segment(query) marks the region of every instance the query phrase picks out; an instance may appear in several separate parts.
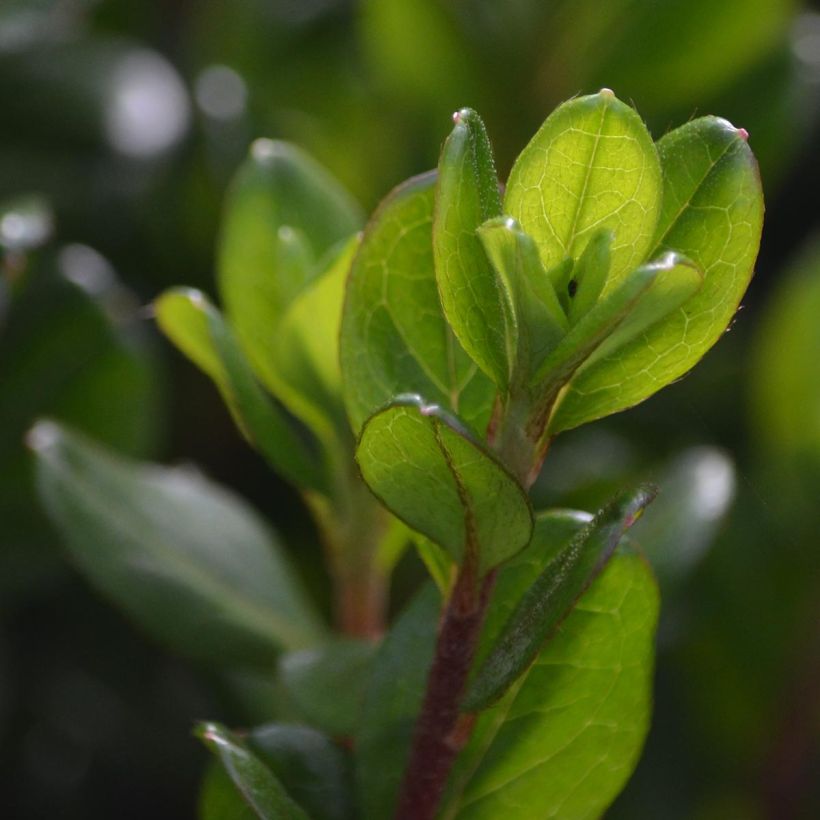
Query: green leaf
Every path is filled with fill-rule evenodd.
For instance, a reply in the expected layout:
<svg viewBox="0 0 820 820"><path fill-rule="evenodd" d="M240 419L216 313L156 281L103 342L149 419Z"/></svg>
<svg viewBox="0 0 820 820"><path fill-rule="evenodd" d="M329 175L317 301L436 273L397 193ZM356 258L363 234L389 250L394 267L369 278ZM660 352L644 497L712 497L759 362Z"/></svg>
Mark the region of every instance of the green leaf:
<svg viewBox="0 0 820 820"><path fill-rule="evenodd" d="M635 491L620 494L602 509L547 566L525 593L471 683L462 706L464 712L483 709L500 698L533 661L543 646L605 566L624 534L642 514L657 492L654 488L642 487ZM529 550L542 551L535 539Z"/></svg>
<svg viewBox="0 0 820 820"><path fill-rule="evenodd" d="M239 428L250 443L257 447L275 470L297 486L326 491L326 483L318 457L301 438L299 432L281 409L268 398L256 379L232 332L218 311L199 290L176 288L163 293L154 303L158 325L169 339L193 362L214 381Z"/></svg>
<svg viewBox="0 0 820 820"><path fill-rule="evenodd" d="M353 775L350 755L319 731L306 726L279 724L267 724L250 731L246 744L271 770L292 796L309 814L312 820L350 820L354 817L353 802Z"/></svg>
<svg viewBox="0 0 820 820"><path fill-rule="evenodd" d="M607 228L614 232L608 288L612 289L630 271L645 260L651 247L661 200L661 172L657 151L641 119L633 109L619 100L606 88L597 94L576 98L561 105L552 113L517 159L509 177L503 210L517 219L538 245L545 268L550 269L568 256L577 259L596 232Z"/></svg>
<svg viewBox="0 0 820 820"><path fill-rule="evenodd" d="M528 543L532 530L532 514L526 494L506 469L454 419L436 406L426 404L417 396L403 396L368 420L363 430L356 455L363 477L376 496L396 515L411 527L439 544L459 563L472 559L477 560L480 573L511 557Z"/></svg>
<svg viewBox="0 0 820 820"><path fill-rule="evenodd" d="M434 653L441 599L434 585L428 583L399 617L384 640L375 659L365 698L362 721L356 740L356 776L359 807L363 820L383 820L392 816L408 757L415 723L423 699L427 677Z"/></svg>
<svg viewBox="0 0 820 820"><path fill-rule="evenodd" d="M290 797L274 774L232 733L218 723L204 723L197 727L196 733L204 743L218 758L245 801L249 805L260 820L309 820L308 816Z"/></svg>
<svg viewBox="0 0 820 820"><path fill-rule="evenodd" d="M268 528L241 500L191 470L138 463L118 457L54 422L38 422L28 438L36 456L37 484L45 508L62 533L71 558L88 580L152 635L185 655L222 665L237 662L258 666L271 665L280 650L301 648L319 642L324 631Z"/></svg>
<svg viewBox="0 0 820 820"><path fill-rule="evenodd" d="M564 384L586 363L603 360L610 366L616 365L620 349L644 330L676 309L700 286L702 281L700 272L690 261L673 253L667 253L658 260L644 265L631 272L613 292L603 298L588 311L569 332L541 365L533 383L543 385L542 392L549 398L553 397L557 388ZM551 433L560 429L552 420L550 424Z"/></svg>
<svg viewBox="0 0 820 820"><path fill-rule="evenodd" d="M749 282L758 250L763 216L763 199L756 162L742 132L715 116L692 121L670 133L657 143L664 169L664 205L653 242L653 255L672 249L686 255L703 273L703 285L678 311L643 332L621 348L612 361L601 360L580 372L557 409L550 427L556 433L632 406L688 372L720 337L734 315Z"/></svg>
<svg viewBox="0 0 820 820"><path fill-rule="evenodd" d="M280 659L279 668L280 680L291 703L302 720L334 736L353 735L361 715L364 688L375 648L371 643L348 639L335 641L320 647L287 654Z"/></svg>
<svg viewBox="0 0 820 820"><path fill-rule="evenodd" d="M515 389L526 383L532 375L536 366L565 334L568 328L567 318L555 292L551 281L543 268L534 242L512 218L503 217L490 220L479 227L478 236L493 267L501 287L508 296L509 326L514 332L505 339L509 376L506 386Z"/></svg>
<svg viewBox="0 0 820 820"><path fill-rule="evenodd" d="M502 389L508 386L511 378L518 333L513 295L487 259L476 231L483 222L501 214L501 204L491 147L483 123L477 113L468 108L454 114L454 128L444 144L439 162L433 230L433 243L436 278L445 316L465 350Z"/></svg>
<svg viewBox="0 0 820 820"><path fill-rule="evenodd" d="M245 801L226 771L217 761L213 761L207 768L200 787L197 816L199 820L255 820L258 816Z"/></svg>
<svg viewBox="0 0 820 820"><path fill-rule="evenodd" d="M354 429L358 432L367 418L399 393L416 392L461 417L480 435L488 424L495 388L463 350L443 316L435 279L432 245L432 226L435 174L428 174L405 182L388 195L374 214L365 231L362 243L351 270L342 324L341 359L346 406Z"/></svg>
<svg viewBox="0 0 820 820"><path fill-rule="evenodd" d="M591 309L601 295L609 275L611 247L614 237L610 230L602 229L593 235L579 259L571 280L575 291L573 295L568 294L569 300L569 319L573 325Z"/></svg>
<svg viewBox="0 0 820 820"><path fill-rule="evenodd" d="M470 741L460 754L449 781L440 818L464 820L530 820L534 817L588 818L600 817L626 782L636 762L649 725L654 638L658 609L657 590L649 568L639 555L618 552L528 670L499 703L478 716ZM544 565L527 552L500 573L494 601L515 600ZM545 560L555 552L550 547Z"/></svg>
<svg viewBox="0 0 820 820"><path fill-rule="evenodd" d="M330 174L300 150L285 143L259 139L252 147L250 156L239 170L228 195L219 248L219 288L228 319L253 367L265 384L295 414L310 426L323 426L328 422L313 405L317 396L304 394L305 384L283 377L279 368L288 363L280 359L276 344L281 324L289 307L300 294L330 266L336 246L358 230L363 220L358 207ZM314 325L316 332L324 329L323 318Z"/></svg>
<svg viewBox="0 0 820 820"><path fill-rule="evenodd" d="M346 279L359 243L359 237L353 237L341 246L332 250L328 256L326 269L293 300L275 331L271 332L272 380L278 384L278 395L287 396L294 413L321 432L327 419L338 431L350 432L343 405L339 359L339 338Z"/></svg>

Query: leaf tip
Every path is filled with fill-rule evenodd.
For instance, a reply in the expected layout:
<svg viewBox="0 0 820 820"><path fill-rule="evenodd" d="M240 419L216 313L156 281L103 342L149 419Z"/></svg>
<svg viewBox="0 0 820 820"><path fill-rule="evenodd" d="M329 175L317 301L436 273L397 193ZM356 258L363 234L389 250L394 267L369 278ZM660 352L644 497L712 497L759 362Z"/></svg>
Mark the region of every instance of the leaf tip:
<svg viewBox="0 0 820 820"><path fill-rule="evenodd" d="M453 121L455 125L463 124L467 124L469 120L475 117L475 111L467 106L454 112L452 116Z"/></svg>

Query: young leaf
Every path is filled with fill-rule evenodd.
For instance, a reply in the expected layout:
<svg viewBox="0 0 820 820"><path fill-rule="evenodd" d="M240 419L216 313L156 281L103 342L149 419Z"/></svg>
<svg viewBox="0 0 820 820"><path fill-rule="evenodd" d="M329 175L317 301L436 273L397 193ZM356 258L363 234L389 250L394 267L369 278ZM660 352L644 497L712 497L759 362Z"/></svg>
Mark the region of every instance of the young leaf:
<svg viewBox="0 0 820 820"><path fill-rule="evenodd" d="M452 418L435 405L427 405L417 396L402 396L370 418L363 429L356 455L363 477L373 492L394 514L441 546L458 562L474 558L480 572L488 570L516 553L528 543L532 530L532 515L527 496L516 481L492 455Z"/></svg>
<svg viewBox="0 0 820 820"><path fill-rule="evenodd" d="M439 163L433 231L433 243L436 278L445 316L465 350L502 389L508 388L514 363L518 331L513 295L487 259L475 230L484 222L501 214L501 207L498 184L489 140L481 118L472 109L463 109L454 115L454 128L444 144Z"/></svg>
<svg viewBox="0 0 820 820"><path fill-rule="evenodd" d="M449 781L439 817L443 820L529 820L533 817L600 817L624 785L636 762L649 725L654 637L658 608L657 588L645 561L635 554L619 553L614 557L522 678L499 703L479 715L470 740L459 756ZM522 590L520 581L531 582L541 564L533 561L528 574L519 564L528 560L527 551L500 572L494 600L514 599ZM504 583L508 574L513 584Z"/></svg>
<svg viewBox="0 0 820 820"><path fill-rule="evenodd" d="M308 815L293 801L275 775L234 735L218 723L204 723L197 727L196 734L211 751L217 756L247 804L251 807L260 820L309 820Z"/></svg>
<svg viewBox="0 0 820 820"><path fill-rule="evenodd" d="M231 321L240 331L243 342L259 337L264 340L264 327L257 323L277 320L290 302L318 272L316 265L329 249L358 230L363 222L361 211L351 197L329 173L300 149L287 143L262 139L253 143L249 156L237 173L228 192L219 244L219 288Z"/></svg>
<svg viewBox="0 0 820 820"><path fill-rule="evenodd" d="M549 278L543 268L534 242L513 219L507 217L489 220L477 229L478 236L504 290L508 294L511 319L516 331L507 341L511 346L506 355L509 368L509 385L519 387L527 382L533 373L536 363L540 362L565 334L568 327L567 319Z"/></svg>
<svg viewBox="0 0 820 820"><path fill-rule="evenodd" d="M399 617L382 644L375 659L366 693L361 725L356 738L356 775L358 799L362 820L383 820L392 816L408 756L415 722L424 696L425 684L434 653L441 599L434 585L429 582Z"/></svg>
<svg viewBox="0 0 820 820"><path fill-rule="evenodd" d="M234 661L256 666L270 666L281 649L298 649L321 641L323 628L274 539L259 517L236 497L191 471L137 463L116 456L54 422L40 422L29 434L29 444L35 450L38 491L48 513L64 535L69 554L88 580L152 635L185 655L223 665Z"/></svg>
<svg viewBox="0 0 820 820"><path fill-rule="evenodd" d="M609 274L611 247L614 237L610 230L602 229L593 235L575 266L570 286L574 291L569 297L569 319L571 324L575 324L580 318L588 312L597 301L605 286Z"/></svg>
<svg viewBox="0 0 820 820"><path fill-rule="evenodd" d="M303 395L305 384L283 378L277 368L283 364L276 347L280 325L288 308L301 293L331 265L327 255L340 243L358 230L363 220L358 207L328 172L300 150L285 143L259 139L252 147L250 156L239 170L229 192L219 249L218 284L227 317L254 369L269 389L309 426L322 425L326 422L310 403L317 397ZM315 323L313 330L321 331L321 320Z"/></svg>
<svg viewBox="0 0 820 820"><path fill-rule="evenodd" d="M267 724L252 729L247 738L247 746L273 772L296 802L306 810L312 820L354 820L353 776L350 755L341 747L333 743L327 735L307 726L283 724Z"/></svg>
<svg viewBox="0 0 820 820"><path fill-rule="evenodd" d="M363 690L373 656L374 646L370 643L348 639L336 641L320 647L286 654L279 661L279 677L286 694L297 713L305 722L334 736L346 736L354 733L361 715Z"/></svg>
<svg viewBox="0 0 820 820"><path fill-rule="evenodd" d="M631 272L615 290L602 299L578 321L541 365L533 381L534 385L543 384L547 395L553 396L557 387L565 383L588 360L599 356L600 349L616 361L618 349L650 325L676 309L695 292L702 282L700 273L690 261L673 253L667 253L658 260L644 265Z"/></svg>
<svg viewBox="0 0 820 820"><path fill-rule="evenodd" d="M483 433L490 416L495 391L493 385L463 351L444 318L435 279L431 233L435 180L432 173L405 182L388 195L370 220L350 273L341 331L341 361L346 405L354 430L359 431L367 418L399 393L414 391L458 414L478 433Z"/></svg>
<svg viewBox="0 0 820 820"><path fill-rule="evenodd" d="M355 236L329 253L326 258L327 268L295 298L283 315L278 326L270 331L270 383L279 386L274 390L295 413L321 434L327 422L347 434L349 430L343 407L339 361L339 335L346 279L360 239Z"/></svg>
<svg viewBox="0 0 820 820"><path fill-rule="evenodd" d="M714 116L692 121L670 133L657 143L664 169L664 194L662 211L653 243L655 255L671 249L686 254L703 273L703 285L681 308L621 347L612 359L604 358L579 372L556 411L551 424L553 432L568 429L634 405L689 371L718 339L732 319L751 277L759 245L763 214L763 199L756 161L746 141L745 132Z"/></svg>
<svg viewBox="0 0 820 820"><path fill-rule="evenodd" d="M602 509L596 516L547 566L524 595L472 681L462 706L464 711L477 711L498 700L533 661L543 645L605 566L626 531L640 516L656 494L655 488L640 487L637 491L621 494ZM529 549L539 550L535 542Z"/></svg>
<svg viewBox="0 0 820 820"><path fill-rule="evenodd" d="M270 400L258 383L232 332L218 311L200 291L186 288L175 288L164 293L154 303L158 325L169 339L190 359L214 381L242 433L263 455L275 470L297 486L326 492L326 483L318 457L304 442L293 424L279 407Z"/></svg>
<svg viewBox="0 0 820 820"><path fill-rule="evenodd" d="M517 219L538 245L545 268L550 269L568 256L577 259L595 233L602 229L611 229L615 236L611 251L610 287L614 287L629 272L644 260L652 245L661 197L661 172L657 151L639 115L607 89L602 89L598 94L577 98L561 105L552 113L517 159L509 177L503 210Z"/></svg>

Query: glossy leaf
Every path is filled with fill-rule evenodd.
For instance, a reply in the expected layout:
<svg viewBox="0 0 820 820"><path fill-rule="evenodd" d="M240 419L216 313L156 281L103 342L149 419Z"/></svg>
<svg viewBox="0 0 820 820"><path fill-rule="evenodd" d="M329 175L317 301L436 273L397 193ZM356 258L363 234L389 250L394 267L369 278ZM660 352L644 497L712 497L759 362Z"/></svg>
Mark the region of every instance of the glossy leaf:
<svg viewBox="0 0 820 820"><path fill-rule="evenodd" d="M297 486L318 490L325 489L326 481L317 455L309 448L285 413L265 395L232 333L219 312L200 291L179 287L166 292L154 303L158 325L182 352L214 381L243 435L262 453L274 469Z"/></svg>
<svg viewBox="0 0 820 820"><path fill-rule="evenodd" d="M243 501L190 470L138 463L116 456L52 422L41 422L30 432L29 441L36 454L38 489L47 511L64 536L70 556L87 579L154 637L187 655L222 665L235 661L257 666L270 665L280 650L305 647L320 641L323 630L270 531Z"/></svg>
<svg viewBox="0 0 820 820"><path fill-rule="evenodd" d="M457 414L479 434L487 427L495 390L492 384L462 349L442 314L433 265L432 228L435 175L429 174L412 179L395 189L380 205L367 227L350 274L342 323L341 358L346 406L354 429L358 432L367 418L399 393L415 392Z"/></svg>
<svg viewBox="0 0 820 820"><path fill-rule="evenodd" d="M443 147L439 163L433 229L433 245L437 283L445 316L465 350L500 387L506 388L510 381L518 332L514 296L508 285L496 272L488 260L476 231L482 223L501 214L501 205L492 151L484 125L474 110L462 109L454 115L454 127Z"/></svg>
<svg viewBox="0 0 820 820"><path fill-rule="evenodd" d="M476 711L484 708L501 697L534 660L542 648L609 560L624 534L639 518L656 493L654 488L642 487L635 491L621 494L601 510L546 567L525 593L471 683L462 705L463 711ZM530 550L541 551L537 541L531 545Z"/></svg>
<svg viewBox="0 0 820 820"><path fill-rule="evenodd" d="M245 801L249 805L260 820L309 820L308 815L293 801L275 775L232 733L218 723L205 723L197 727L197 734L204 743L218 758Z"/></svg>
<svg viewBox="0 0 820 820"><path fill-rule="evenodd" d="M639 115L605 88L597 94L576 98L561 105L551 114L517 159L509 176L503 210L517 219L538 244L544 266L549 269L568 256L577 259L595 233L602 229L612 230L615 237L611 250L610 290L630 271L645 260L652 245L661 195L661 174L657 151Z"/></svg>
<svg viewBox="0 0 820 820"><path fill-rule="evenodd" d="M433 584L427 584L399 617L384 640L375 659L365 698L362 722L356 740L356 776L358 799L362 820L383 820L392 816L408 757L414 726L423 698L427 676L434 652L441 598Z"/></svg>
<svg viewBox="0 0 820 820"><path fill-rule="evenodd" d="M692 121L668 134L657 143L664 169L664 195L662 211L653 242L655 255L671 249L686 255L703 273L703 286L674 314L646 330L620 349L612 362L603 359L579 373L557 410L551 426L555 433L634 405L689 371L720 337L732 319L749 282L759 245L763 213L762 189L755 160L742 132L715 116Z"/></svg>
<svg viewBox="0 0 820 820"><path fill-rule="evenodd" d="M636 762L649 725L654 638L658 609L657 589L646 562L636 554L617 553L521 679L499 703L478 716L470 741L461 753L449 781L440 817L444 820L496 820L529 820L533 817L599 818L625 784ZM500 574L494 600L516 599L544 565L527 551Z"/></svg>
<svg viewBox="0 0 820 820"><path fill-rule="evenodd" d="M481 572L513 556L528 543L532 529L532 515L527 497L516 481L492 455L452 418L435 405L426 405L417 395L402 398L372 416L365 424L356 455L363 477L374 493L394 514L444 548L456 561L477 560Z"/></svg>
<svg viewBox="0 0 820 820"><path fill-rule="evenodd" d="M296 802L306 810L312 820L353 820L353 774L349 754L316 729L305 726L286 724L267 724L253 729L247 737L247 746L276 776Z"/></svg>
<svg viewBox="0 0 820 820"><path fill-rule="evenodd" d="M284 377L279 369L289 362L282 360L277 347L281 323L294 300L332 265L335 247L358 230L363 221L358 207L327 171L293 145L258 139L230 188L219 248L219 290L230 323L252 365L267 387L308 425L322 427L328 422L314 405L318 399L301 380ZM323 333L325 317L317 317L312 330Z"/></svg>
<svg viewBox="0 0 820 820"><path fill-rule="evenodd" d="M361 716L362 702L365 683L369 671L374 649L372 643L350 640L340 640L320 647L287 654L282 657L279 664L279 677L288 698L296 712L305 722L334 736L353 735Z"/></svg>
<svg viewBox="0 0 820 820"><path fill-rule="evenodd" d="M550 280L543 268L534 242L512 218L499 218L484 223L478 230L478 236L493 267L500 285L509 298L510 326L514 331L505 341L508 376L507 386L516 389L525 384L532 375L536 366L564 335L568 327L567 319Z"/></svg>

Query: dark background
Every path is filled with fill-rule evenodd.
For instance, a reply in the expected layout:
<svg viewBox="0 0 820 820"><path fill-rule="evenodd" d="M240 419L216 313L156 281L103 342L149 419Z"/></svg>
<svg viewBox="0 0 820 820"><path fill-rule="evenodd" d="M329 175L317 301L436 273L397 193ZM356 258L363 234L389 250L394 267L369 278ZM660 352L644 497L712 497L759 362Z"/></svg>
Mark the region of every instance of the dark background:
<svg viewBox="0 0 820 820"><path fill-rule="evenodd" d="M36 502L22 436L42 413L62 417L123 452L165 462L191 461L251 499L298 552L303 575L319 597L327 589L309 519L297 497L241 442L211 385L158 336L144 307L170 284L196 285L213 294L213 256L222 192L254 137L290 138L320 158L370 210L393 185L434 165L453 110L469 104L484 115L502 174L550 110L565 98L607 86L636 105L656 137L695 115L717 113L746 128L761 167L768 211L757 273L731 332L692 374L635 410L560 439L536 488L539 504L592 508L625 481L650 475L665 491L637 537L655 562L664 595L653 730L637 774L608 816L628 818L779 818L820 817L820 246L816 242L820 180L820 8L783 0L510 0L4 0L0 5L0 239L8 249L0 275L0 815L15 818L192 818L205 754L189 734L193 720L212 716L237 726L265 719L265 703L214 672L177 659L153 645L87 587L67 563ZM25 258L15 250L21 223L2 219L5 212L27 213L26 231L51 235ZM410 555L395 579L397 604L419 575Z"/></svg>

